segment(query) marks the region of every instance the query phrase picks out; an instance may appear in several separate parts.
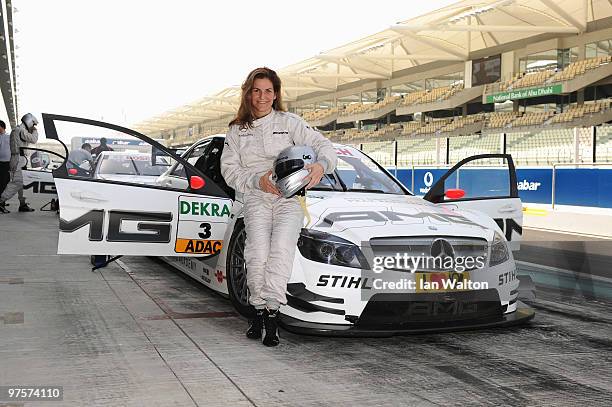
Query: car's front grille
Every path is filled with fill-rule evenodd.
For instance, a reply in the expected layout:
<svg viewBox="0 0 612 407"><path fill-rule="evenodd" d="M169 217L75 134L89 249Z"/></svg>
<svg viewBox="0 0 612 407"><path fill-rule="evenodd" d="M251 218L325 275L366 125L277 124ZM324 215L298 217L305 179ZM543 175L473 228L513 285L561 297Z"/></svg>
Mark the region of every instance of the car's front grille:
<svg viewBox="0 0 612 407"><path fill-rule="evenodd" d="M499 321L503 318L503 309L496 289L487 289L485 290L469 291L442 293L404 294L383 293L374 295L369 301L355 325L361 328L396 329L415 327L457 326L474 321L485 322Z"/></svg>
<svg viewBox="0 0 612 407"><path fill-rule="evenodd" d="M470 257L474 259L481 258L485 265L488 251L488 244L485 239L468 237L434 236L424 236L420 237L395 237L373 238L369 241L374 257L390 257L397 258L398 254L401 258L422 258L417 267L410 267L416 263L411 261L408 263L409 267L405 268L405 262L393 262L393 267L385 267L386 269L391 270L417 272L431 272L448 270L448 268L441 266L442 261L433 261L438 253L441 245L452 248L453 259ZM478 268L478 265L468 267L464 269L467 270ZM443 239L446 243L439 242ZM439 247L432 247L437 244Z"/></svg>

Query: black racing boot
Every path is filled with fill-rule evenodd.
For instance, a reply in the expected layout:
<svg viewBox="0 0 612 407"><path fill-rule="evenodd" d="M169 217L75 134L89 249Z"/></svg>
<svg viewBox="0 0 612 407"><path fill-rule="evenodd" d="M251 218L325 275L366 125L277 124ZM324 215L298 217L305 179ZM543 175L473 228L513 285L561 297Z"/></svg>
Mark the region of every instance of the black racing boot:
<svg viewBox="0 0 612 407"><path fill-rule="evenodd" d="M262 333L264 321L264 309L256 309L256 313L254 318L249 320L249 327L246 333L247 338L252 339L258 339L262 337Z"/></svg>
<svg viewBox="0 0 612 407"><path fill-rule="evenodd" d="M269 310L266 308L264 315L265 336L263 340L263 345L270 347L276 346L279 344L278 327L278 320L279 310Z"/></svg>
<svg viewBox="0 0 612 407"><path fill-rule="evenodd" d="M19 212L30 212L35 211L34 209L29 207L27 203L24 203L20 205L18 209Z"/></svg>

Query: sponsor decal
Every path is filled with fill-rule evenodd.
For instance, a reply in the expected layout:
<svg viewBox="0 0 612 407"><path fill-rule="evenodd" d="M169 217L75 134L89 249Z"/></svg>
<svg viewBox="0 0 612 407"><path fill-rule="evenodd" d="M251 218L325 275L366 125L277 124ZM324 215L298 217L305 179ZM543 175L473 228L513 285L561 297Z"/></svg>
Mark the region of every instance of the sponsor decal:
<svg viewBox="0 0 612 407"><path fill-rule="evenodd" d="M332 275L321 275L316 285L321 287L344 288L350 288L361 289L368 290L373 288L367 277L350 276Z"/></svg>
<svg viewBox="0 0 612 407"><path fill-rule="evenodd" d="M276 134L289 134L289 132L287 131L273 131L273 135Z"/></svg>
<svg viewBox="0 0 612 407"><path fill-rule="evenodd" d="M411 214L394 211L362 211L340 212L335 212L327 214L323 220L316 225L316 227L323 228L331 228L337 222L371 221L377 223L384 223L388 221L397 222L413 219L423 219L428 218L433 221L437 221L445 223L457 223L474 226L481 226L458 214L447 213L449 214L423 212Z"/></svg>
<svg viewBox="0 0 612 407"><path fill-rule="evenodd" d="M205 217L230 217L230 210L229 205L225 203L221 203L202 201L190 201L181 199L179 202L180 215L207 216Z"/></svg>
<svg viewBox="0 0 612 407"><path fill-rule="evenodd" d="M420 193L426 194L430 189L433 183L434 178L432 173L428 171L424 175L423 181L425 185L425 188L421 188L419 189Z"/></svg>
<svg viewBox="0 0 612 407"><path fill-rule="evenodd" d="M108 227L106 233L106 242L147 243L166 243L170 242L172 213L160 212L149 212L112 210L108 212ZM104 237L104 222L106 214L103 210L96 209L87 212L77 218L70 220L60 219L60 231L64 233L71 233L83 227L89 226L89 233L88 237L89 241L102 241ZM122 229L122 222L136 222L138 232L127 232Z"/></svg>
<svg viewBox="0 0 612 407"><path fill-rule="evenodd" d="M223 237L226 229L227 223L231 215L231 201L227 199L216 199L212 198L181 195L178 200L178 223L175 246L175 252L195 254L206 256L213 256L218 254L221 250L223 246Z"/></svg>
<svg viewBox="0 0 612 407"><path fill-rule="evenodd" d="M32 189L32 193L51 194L55 194L57 193L54 182L40 182L36 181L23 186L24 190Z"/></svg>
<svg viewBox="0 0 612 407"><path fill-rule="evenodd" d="M539 186L541 186L541 182L529 182L528 180L524 179L524 180L517 183L517 186L518 190L527 191L527 190L532 191L537 191Z"/></svg>
<svg viewBox="0 0 612 407"><path fill-rule="evenodd" d="M493 103L502 102L508 100L512 100L536 97L556 94L560 94L562 91L562 86L563 85L559 84L552 85L532 88L522 89L514 91L510 91L497 93L486 96L486 103Z"/></svg>
<svg viewBox="0 0 612 407"><path fill-rule="evenodd" d="M178 253L195 253L200 254L213 255L217 254L221 251L223 242L222 240L210 240L188 239L176 239L175 251Z"/></svg>
<svg viewBox="0 0 612 407"><path fill-rule="evenodd" d="M195 271L197 267L195 262L193 259L186 257L176 257L172 259L176 260L179 263L189 268L190 269Z"/></svg>
<svg viewBox="0 0 612 407"><path fill-rule="evenodd" d="M451 316L471 314L477 313L478 309L478 302L446 301L425 301L419 302L415 301L408 304L408 308L404 313L408 316L442 316L446 315Z"/></svg>
<svg viewBox="0 0 612 407"><path fill-rule="evenodd" d="M353 157L355 156L350 148L335 148L335 149L337 156L349 156Z"/></svg>
<svg viewBox="0 0 612 407"><path fill-rule="evenodd" d="M218 282L218 283L222 283L225 277L224 276L221 270L217 270L215 274L216 278Z"/></svg>
<svg viewBox="0 0 612 407"><path fill-rule="evenodd" d="M498 286L500 286L516 280L517 278L517 270L513 270L508 272L503 273L498 276Z"/></svg>

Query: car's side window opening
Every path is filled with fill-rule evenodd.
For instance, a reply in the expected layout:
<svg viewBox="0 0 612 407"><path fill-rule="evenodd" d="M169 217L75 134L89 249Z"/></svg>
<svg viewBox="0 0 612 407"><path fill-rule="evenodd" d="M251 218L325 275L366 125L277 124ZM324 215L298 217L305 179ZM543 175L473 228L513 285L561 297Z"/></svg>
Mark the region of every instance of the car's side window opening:
<svg viewBox="0 0 612 407"><path fill-rule="evenodd" d="M224 143L222 139L216 139L211 144L210 148L206 154L205 159L195 164L196 168L200 170L234 199L235 195L235 191L230 187L227 184L222 176L220 161L223 149ZM202 166L198 166L199 163Z"/></svg>

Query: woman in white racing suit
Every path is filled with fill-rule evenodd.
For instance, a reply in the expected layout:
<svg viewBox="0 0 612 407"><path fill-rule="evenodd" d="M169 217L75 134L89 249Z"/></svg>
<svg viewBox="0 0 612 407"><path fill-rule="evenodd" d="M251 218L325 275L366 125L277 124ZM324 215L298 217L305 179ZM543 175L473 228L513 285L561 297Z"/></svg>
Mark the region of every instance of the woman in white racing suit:
<svg viewBox="0 0 612 407"><path fill-rule="evenodd" d="M303 212L297 197L283 198L270 178L274 161L282 150L293 145L306 145L312 147L317 155L317 161L305 167L309 172L307 190L320 182L323 175L334 171L337 161L332 143L318 132L310 128L306 122L298 116L284 111L281 95L281 80L274 71L266 67L253 70L242 85L241 103L236 117L230 122L221 159L221 172L228 185L244 195L244 220L246 232L245 257L247 272L247 284L250 291L249 303L256 309L256 317L250 321L246 336L252 339L260 339L265 325L264 346L276 346L279 342L277 324L278 308L286 302L286 286L291 274L297 241L303 224Z"/></svg>

